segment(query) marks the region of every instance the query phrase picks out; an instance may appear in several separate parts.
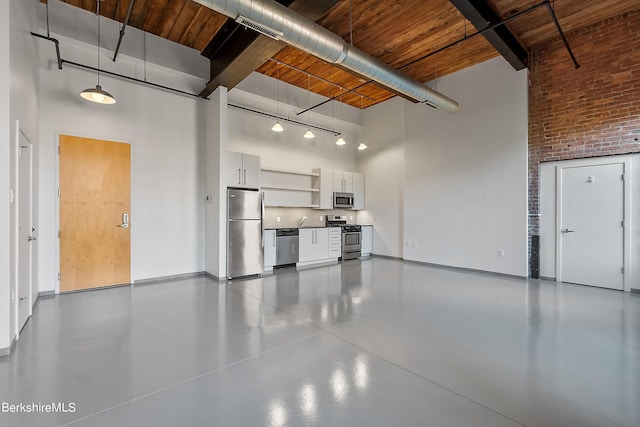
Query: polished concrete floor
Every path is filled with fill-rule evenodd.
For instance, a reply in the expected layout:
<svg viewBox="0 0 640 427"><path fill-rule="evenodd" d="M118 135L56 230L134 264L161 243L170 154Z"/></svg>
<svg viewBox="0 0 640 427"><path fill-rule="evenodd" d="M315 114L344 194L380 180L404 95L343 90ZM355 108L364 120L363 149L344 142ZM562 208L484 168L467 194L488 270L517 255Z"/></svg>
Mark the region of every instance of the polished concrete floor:
<svg viewBox="0 0 640 427"><path fill-rule="evenodd" d="M219 284L204 277L42 298L13 355L0 358L0 403L73 403L75 413L0 413L0 426L381 426L577 426L640 426L640 295L589 287L522 280L456 271L379 258L299 271L282 271L263 278Z"/></svg>

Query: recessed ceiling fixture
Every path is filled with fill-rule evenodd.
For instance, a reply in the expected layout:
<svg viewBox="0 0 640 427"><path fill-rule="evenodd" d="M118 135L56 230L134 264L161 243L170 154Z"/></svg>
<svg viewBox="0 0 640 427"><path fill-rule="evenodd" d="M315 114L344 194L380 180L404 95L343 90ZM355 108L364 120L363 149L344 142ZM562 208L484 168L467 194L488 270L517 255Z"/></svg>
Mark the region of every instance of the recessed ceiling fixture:
<svg viewBox="0 0 640 427"><path fill-rule="evenodd" d="M100 82L100 0L96 0L97 6L97 28L98 32L97 47L97 85L93 88L84 89L81 93L81 97L89 101L101 104L115 104L116 102L115 98L108 92L102 89Z"/></svg>
<svg viewBox="0 0 640 427"><path fill-rule="evenodd" d="M358 146L358 150L364 150L368 148L366 144L363 142Z"/></svg>

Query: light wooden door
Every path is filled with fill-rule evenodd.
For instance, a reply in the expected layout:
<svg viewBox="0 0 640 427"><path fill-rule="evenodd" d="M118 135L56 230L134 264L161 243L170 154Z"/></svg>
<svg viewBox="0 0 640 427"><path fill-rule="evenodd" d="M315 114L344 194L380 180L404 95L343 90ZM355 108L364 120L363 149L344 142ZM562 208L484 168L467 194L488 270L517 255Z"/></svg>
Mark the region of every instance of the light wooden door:
<svg viewBox="0 0 640 427"><path fill-rule="evenodd" d="M562 281L621 290L623 289L624 244L624 182L621 178L624 173L624 163L611 164L566 168L562 169L561 184L561 221L560 228L562 267Z"/></svg>
<svg viewBox="0 0 640 427"><path fill-rule="evenodd" d="M72 291L130 283L130 233L129 224L130 202L130 144L61 135L60 144L60 292Z"/></svg>

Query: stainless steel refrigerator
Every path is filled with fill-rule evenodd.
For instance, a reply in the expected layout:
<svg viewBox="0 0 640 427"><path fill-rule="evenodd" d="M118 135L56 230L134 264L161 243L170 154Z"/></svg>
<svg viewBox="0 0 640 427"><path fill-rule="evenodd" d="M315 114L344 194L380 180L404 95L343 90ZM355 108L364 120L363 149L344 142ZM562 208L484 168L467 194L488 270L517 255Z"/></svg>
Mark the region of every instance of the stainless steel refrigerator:
<svg viewBox="0 0 640 427"><path fill-rule="evenodd" d="M264 268L263 216L264 210L263 198L259 190L228 188L227 207L228 216L227 229L227 275L228 279L244 276L263 274Z"/></svg>

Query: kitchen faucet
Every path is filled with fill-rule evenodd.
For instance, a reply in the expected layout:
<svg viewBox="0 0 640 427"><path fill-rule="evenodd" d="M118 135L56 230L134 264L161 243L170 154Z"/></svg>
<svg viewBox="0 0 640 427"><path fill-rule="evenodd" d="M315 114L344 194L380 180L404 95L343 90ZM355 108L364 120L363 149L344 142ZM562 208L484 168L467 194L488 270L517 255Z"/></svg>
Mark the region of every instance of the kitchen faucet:
<svg viewBox="0 0 640 427"><path fill-rule="evenodd" d="M303 216L303 218L302 216L299 222L299 226L302 227L304 223L308 218L307 216Z"/></svg>

